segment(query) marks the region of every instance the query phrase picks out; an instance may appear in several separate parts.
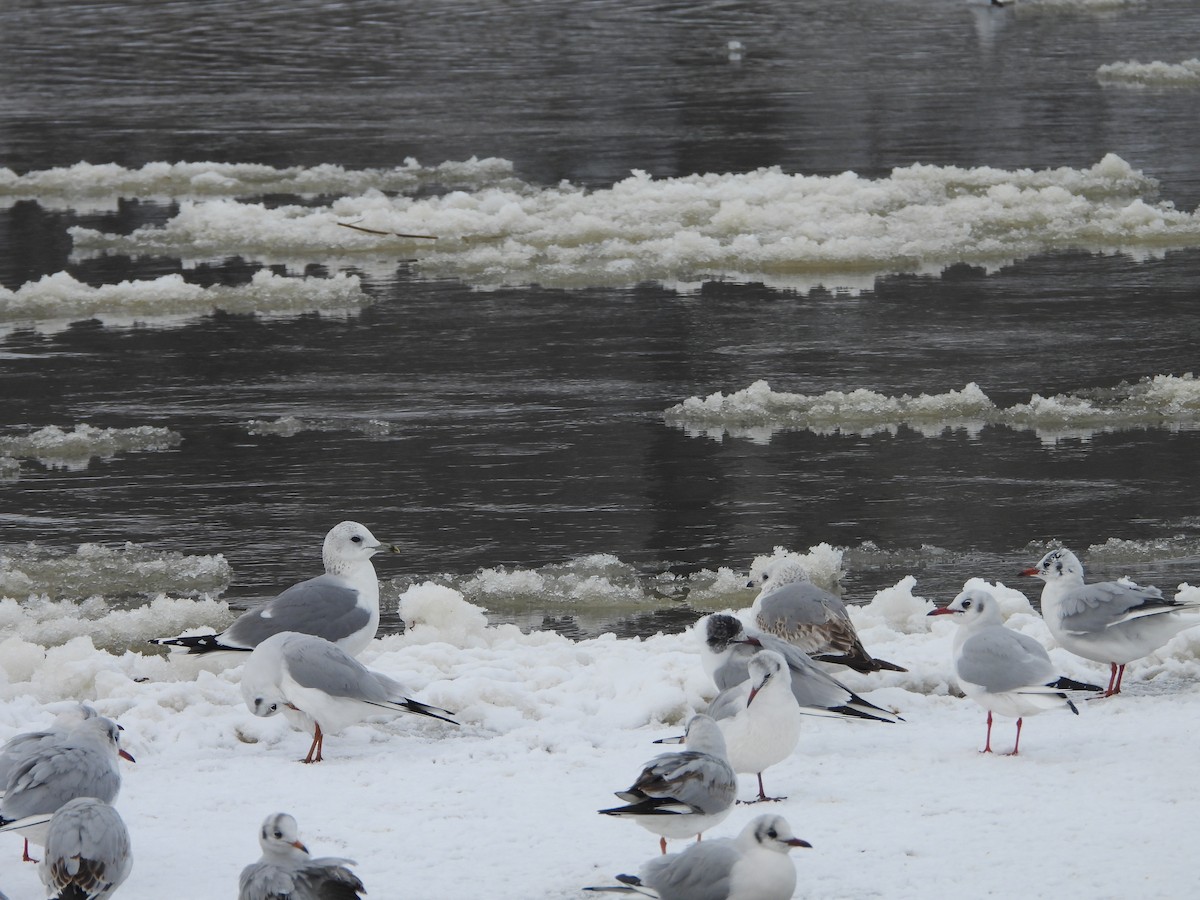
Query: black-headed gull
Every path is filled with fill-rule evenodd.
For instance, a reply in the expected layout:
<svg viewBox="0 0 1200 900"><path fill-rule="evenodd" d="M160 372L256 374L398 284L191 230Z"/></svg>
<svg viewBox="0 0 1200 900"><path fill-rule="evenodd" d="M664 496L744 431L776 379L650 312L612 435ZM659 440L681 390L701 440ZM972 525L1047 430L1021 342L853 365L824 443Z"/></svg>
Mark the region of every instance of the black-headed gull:
<svg viewBox="0 0 1200 900"><path fill-rule="evenodd" d="M819 661L843 665L863 673L885 670L905 672L903 667L871 656L862 644L844 602L834 594L821 588L812 582L808 571L800 561L789 558L775 560L761 570L748 586L757 586L761 589L752 606L757 626L763 631L787 641Z"/></svg>
<svg viewBox="0 0 1200 900"><path fill-rule="evenodd" d="M108 718L97 716L85 720L41 743L36 750L25 755L10 771L0 806L0 832L18 832L26 839L24 859L29 862L28 846L30 842L44 845L49 821L48 817L69 801L78 797L92 797L111 804L119 791L121 780L118 757L134 760L119 744L120 726Z"/></svg>
<svg viewBox="0 0 1200 900"><path fill-rule="evenodd" d="M88 704L75 702L59 713L47 729L43 731L20 733L9 739L0 749L0 797L3 797L9 775L13 769L24 757L73 728L81 722L97 716L96 710Z"/></svg>
<svg viewBox="0 0 1200 900"><path fill-rule="evenodd" d="M729 763L735 772L756 775L758 783L758 795L755 802L786 799L767 797L763 785L762 773L768 768L784 760L794 751L799 739L801 712L790 686L790 673L784 658L773 651L759 650L748 661L749 679L723 691L710 703L707 712L717 723L724 735Z"/></svg>
<svg viewBox="0 0 1200 900"><path fill-rule="evenodd" d="M706 639L702 653L702 663L719 690L724 690L749 678L748 661L760 648L774 651L785 659L791 674L791 688L803 714L839 718L852 718L893 723L902 720L896 715L863 699L811 660L806 654L784 640L744 626L737 618L726 614L715 614L710 616L705 624Z"/></svg>
<svg viewBox="0 0 1200 900"><path fill-rule="evenodd" d="M356 900L367 891L362 882L347 866L355 864L353 860L332 857L312 858L306 846L300 841L297 823L294 817L285 813L276 813L265 818L258 835L263 855L258 861L245 867L240 874L238 900Z"/></svg>
<svg viewBox="0 0 1200 900"><path fill-rule="evenodd" d="M409 713L457 724L451 712L408 698L402 686L384 674L368 669L336 645L320 637L292 632L285 632L265 638L251 653L242 671L241 690L247 706L255 715L266 717L282 711L294 726L314 735L305 763L321 762L324 736L371 717L397 713Z"/></svg>
<svg viewBox="0 0 1200 900"><path fill-rule="evenodd" d="M684 738L687 750L661 754L648 761L630 788L615 794L629 805L600 810L601 814L630 819L660 837L660 849L665 855L667 838L684 838L698 835L728 817L736 798L737 777L728 761L724 737L717 723L709 715L698 714L689 721Z"/></svg>
<svg viewBox="0 0 1200 900"><path fill-rule="evenodd" d="M808 842L795 837L788 822L779 815L762 815L750 821L736 838L722 838L694 844L683 851L653 859L642 866L638 875L618 875L621 885L584 888L589 891L632 893L668 900L790 900L796 888L796 871L788 852L795 847L812 847Z"/></svg>
<svg viewBox="0 0 1200 900"><path fill-rule="evenodd" d="M191 654L205 654L218 651L250 651L267 637L285 631L313 634L335 643L348 653L356 656L369 645L376 635L380 617L378 580L370 557L387 548L360 523L345 521L332 528L325 537L323 547L324 574L294 585L264 604L245 613L221 633L153 639L149 643L159 644Z"/></svg>
<svg viewBox="0 0 1200 900"><path fill-rule="evenodd" d="M1040 578L1045 582L1041 596L1041 612L1052 635L1064 649L1081 657L1110 665L1110 679L1104 696L1119 694L1126 664L1156 651L1183 630L1200 624L1200 617L1184 615L1200 610L1200 604L1163 598L1160 590L1152 586L1139 586L1124 581L1085 583L1083 566L1074 553L1063 548L1048 552L1036 566L1022 571L1020 575Z"/></svg>
<svg viewBox="0 0 1200 900"><path fill-rule="evenodd" d="M39 865L39 876L52 897L79 900L102 900L111 896L126 879L132 868L131 843L129 833L121 817L111 805L95 798L81 797L67 802L49 818L44 857Z"/></svg>
<svg viewBox="0 0 1200 900"><path fill-rule="evenodd" d="M992 752L990 745L993 712L1016 719L1016 738L1011 755L1018 754L1023 717L1058 708L1068 709L1078 716L1078 710L1065 691L1101 691L1099 686L1081 683L1058 675L1045 648L1032 637L1007 628L1003 623L999 604L990 591L976 587L962 591L947 607L932 610L928 616L953 615L960 625L953 642L953 658L956 677L964 693L987 710L987 735L983 752Z"/></svg>

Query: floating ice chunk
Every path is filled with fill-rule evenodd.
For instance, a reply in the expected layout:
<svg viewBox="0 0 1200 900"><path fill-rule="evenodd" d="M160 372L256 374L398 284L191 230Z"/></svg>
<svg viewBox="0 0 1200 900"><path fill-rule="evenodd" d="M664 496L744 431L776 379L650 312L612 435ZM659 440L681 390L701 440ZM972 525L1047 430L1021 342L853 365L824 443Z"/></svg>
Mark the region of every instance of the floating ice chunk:
<svg viewBox="0 0 1200 900"><path fill-rule="evenodd" d="M1131 87L1172 88L1200 89L1200 58L1193 58L1179 63L1154 62L1142 63L1136 61L1118 62L1100 66L1096 73L1097 79L1103 84Z"/></svg>

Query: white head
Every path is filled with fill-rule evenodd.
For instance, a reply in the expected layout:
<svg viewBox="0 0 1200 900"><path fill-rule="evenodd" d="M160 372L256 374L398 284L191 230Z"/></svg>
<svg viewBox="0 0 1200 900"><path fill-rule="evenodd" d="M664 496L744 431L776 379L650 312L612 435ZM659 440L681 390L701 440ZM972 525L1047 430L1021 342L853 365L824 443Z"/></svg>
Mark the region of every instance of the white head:
<svg viewBox="0 0 1200 900"><path fill-rule="evenodd" d="M249 710L256 716L266 717L278 714L285 702L281 686L284 664L283 648L295 632L279 632L261 641L250 654L242 669L240 688L244 700Z"/></svg>
<svg viewBox="0 0 1200 900"><path fill-rule="evenodd" d="M728 754L723 733L715 720L706 714L697 714L688 722L684 738L684 742L689 750L705 753L723 758Z"/></svg>
<svg viewBox="0 0 1200 900"><path fill-rule="evenodd" d="M758 816L747 824L736 840L743 849L758 847L780 853L786 854L794 847L812 848L808 842L795 837L789 824L782 816L770 814Z"/></svg>
<svg viewBox="0 0 1200 900"><path fill-rule="evenodd" d="M109 718L98 715L94 715L78 723L70 733L76 737L90 737L104 745L110 746L113 754L131 762L135 759L126 751L120 747L120 734L123 729L119 724Z"/></svg>
<svg viewBox="0 0 1200 900"><path fill-rule="evenodd" d="M304 844L299 840L298 825L294 817L285 813L277 813L269 816L263 821L259 835L259 842L266 857L289 858L307 857L309 852Z"/></svg>
<svg viewBox="0 0 1200 900"><path fill-rule="evenodd" d="M761 593L767 593L781 586L794 583L811 581L811 577L807 569L800 560L788 556L768 563L764 568L754 574L748 587L759 587Z"/></svg>
<svg viewBox="0 0 1200 900"><path fill-rule="evenodd" d="M1064 547L1050 552L1043 557L1035 567L1022 571L1020 575L1037 577L1048 583L1059 580L1077 580L1082 583L1084 576L1084 571L1081 563L1074 553Z"/></svg>
<svg viewBox="0 0 1200 900"><path fill-rule="evenodd" d="M770 682L788 673L787 663L779 653L767 650L760 650L751 657L748 663L749 679L751 686L750 694L747 700L747 707L753 702L758 693L765 689ZM790 676L784 683L790 687Z"/></svg>
<svg viewBox="0 0 1200 900"><path fill-rule="evenodd" d="M344 521L329 531L325 538L323 546L323 560L326 571L331 574L339 574L369 559L384 548L366 527L356 522Z"/></svg>
<svg viewBox="0 0 1200 900"><path fill-rule="evenodd" d="M998 624L1002 622L1001 610L998 602L990 591L979 587L973 587L960 592L948 606L932 611L928 615L953 615L960 624L967 626L982 622Z"/></svg>

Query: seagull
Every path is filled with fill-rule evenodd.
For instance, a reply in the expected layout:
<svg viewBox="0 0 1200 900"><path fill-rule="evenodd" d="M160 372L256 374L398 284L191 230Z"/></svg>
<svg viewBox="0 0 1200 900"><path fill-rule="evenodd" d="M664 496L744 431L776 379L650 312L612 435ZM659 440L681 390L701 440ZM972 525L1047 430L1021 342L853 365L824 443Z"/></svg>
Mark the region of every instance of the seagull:
<svg viewBox="0 0 1200 900"><path fill-rule="evenodd" d="M828 673L797 648L781 639L757 630L745 628L737 618L726 614L716 614L708 617L702 663L719 690L724 690L749 678L748 660L759 648L774 651L784 658L791 673L791 687L802 714L841 718L854 718L887 722L903 721L900 717L865 700Z"/></svg>
<svg viewBox="0 0 1200 900"><path fill-rule="evenodd" d="M653 859L642 866L639 875L617 875L622 885L584 888L590 891L637 894L662 900L790 900L796 888L796 870L788 854L793 847L811 848L811 844L794 836L791 827L782 816L762 815L749 822L736 838L724 838L693 844L683 851Z"/></svg>
<svg viewBox="0 0 1200 900"><path fill-rule="evenodd" d="M120 725L107 718L96 715L44 742L34 751L22 758L9 774L0 808L0 832L19 832L26 838L23 861L33 861L28 852L29 842L45 845L48 824L47 815L52 814L69 801L78 797L92 797L111 804L118 793L121 781L118 756L134 762L133 757L119 747Z"/></svg>
<svg viewBox="0 0 1200 900"><path fill-rule="evenodd" d="M883 670L907 672L903 667L871 656L862 644L845 605L841 599L813 583L806 568L797 559L785 558L774 561L758 574L757 584L752 580L747 587L760 586L761 590L752 607L759 629L787 641L821 662L844 665L863 674Z"/></svg>
<svg viewBox="0 0 1200 900"><path fill-rule="evenodd" d="M36 732L29 732L18 734L8 740L0 749L0 797L4 797L5 785L12 770L27 755L35 752L41 747L85 720L97 716L96 710L87 703L75 703L57 715L47 730Z"/></svg>
<svg viewBox="0 0 1200 900"><path fill-rule="evenodd" d="M39 866L39 875L50 896L64 900L102 900L111 896L126 879L132 867L131 843L129 833L121 817L110 804L91 797L79 797L64 804L49 818L44 857Z"/></svg>
<svg viewBox="0 0 1200 900"><path fill-rule="evenodd" d="M683 741L689 749L661 754L647 762L631 787L615 794L629 805L599 810L601 814L632 819L644 828L660 836L660 850L665 855L667 838L699 837L702 832L724 820L733 808L737 789L737 777L728 761L725 740L717 723L709 715L697 714L689 721ZM664 739L661 743L674 743L679 739Z"/></svg>
<svg viewBox="0 0 1200 900"><path fill-rule="evenodd" d="M1100 686L1081 683L1058 675L1045 648L1033 638L1008 628L1003 624L999 605L990 591L976 587L962 591L947 607L932 610L928 616L955 615L961 625L954 638L953 655L956 677L964 693L987 710L987 735L983 752L992 752L990 745L993 713L1016 718L1016 738L1011 755L1018 755L1023 717L1058 708L1066 708L1078 716L1078 709L1064 691L1101 691Z"/></svg>
<svg viewBox="0 0 1200 900"><path fill-rule="evenodd" d="M304 763L322 762L323 739L326 732L336 733L349 725L371 717L393 713L411 713L457 724L451 712L405 697L403 686L387 676L368 669L336 645L320 637L292 632L282 632L265 639L251 653L242 671L241 690L247 706L255 715L266 717L282 711L296 728L313 733L313 741Z"/></svg>
<svg viewBox="0 0 1200 900"><path fill-rule="evenodd" d="M1020 575L1040 578L1045 582L1041 597L1041 612L1051 633L1064 649L1081 657L1110 665L1110 680L1104 696L1119 694L1126 665L1159 649L1181 631L1200 624L1200 618L1180 614L1200 610L1200 604L1164 599L1160 590L1152 586L1139 586L1123 581L1085 584L1083 566L1073 552L1064 548L1048 552L1036 566L1022 571Z"/></svg>
<svg viewBox="0 0 1200 900"><path fill-rule="evenodd" d="M245 867L240 874L238 900L359 900L366 891L362 881L346 867L355 864L353 860L332 857L312 858L300 839L296 819L287 813L276 813L265 818L259 833L259 840L263 853L258 861Z"/></svg>
<svg viewBox="0 0 1200 900"><path fill-rule="evenodd" d="M771 650L759 650L748 661L749 678L721 692L709 705L707 714L715 719L725 738L730 765L735 772L757 775L758 797L754 802L781 800L785 797L770 798L765 794L762 778L763 771L787 758L794 750L799 740L801 712L790 687L790 672L783 657Z"/></svg>
<svg viewBox="0 0 1200 900"><path fill-rule="evenodd" d="M151 639L149 643L165 645L192 655L223 651L250 651L268 636L285 631L314 634L333 642L352 655L360 654L375 637L380 619L378 579L370 558L383 549L398 553L398 547L385 548L364 525L346 520L332 528L325 537L323 547L324 574L294 585L264 604L243 614L222 633Z"/></svg>

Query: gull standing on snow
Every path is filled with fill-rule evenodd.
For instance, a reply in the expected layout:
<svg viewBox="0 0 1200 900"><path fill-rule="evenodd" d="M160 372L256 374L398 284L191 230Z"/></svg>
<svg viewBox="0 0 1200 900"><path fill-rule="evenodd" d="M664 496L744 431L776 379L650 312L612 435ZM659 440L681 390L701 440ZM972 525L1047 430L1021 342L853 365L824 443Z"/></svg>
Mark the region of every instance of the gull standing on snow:
<svg viewBox="0 0 1200 900"><path fill-rule="evenodd" d="M96 710L88 704L76 703L57 715L46 731L20 733L9 739L0 749L0 797L3 797L9 775L15 766L29 754L73 728L83 721L97 716Z"/></svg>
<svg viewBox="0 0 1200 900"><path fill-rule="evenodd" d="M129 832L117 811L107 803L91 797L81 797L70 801L58 809L49 820L44 857L39 866L39 875L50 896L64 900L102 900L111 896L126 879L132 867L131 846Z"/></svg>
<svg viewBox="0 0 1200 900"><path fill-rule="evenodd" d="M765 632L786 640L819 661L843 665L863 673L885 670L907 672L903 667L871 656L861 642L845 605L841 599L813 583L806 568L797 559L783 558L770 563L748 586L759 586L761 590L754 602L753 609L758 627Z"/></svg>
<svg viewBox="0 0 1200 900"><path fill-rule="evenodd" d="M1200 624L1200 617L1181 615L1199 610L1200 604L1162 598L1161 590L1151 586L1138 586L1124 581L1085 583L1083 566L1072 552L1064 548L1048 552L1035 567L1024 570L1019 574L1040 578L1045 582L1041 596L1041 612L1052 635L1064 649L1081 657L1110 665L1110 680L1104 696L1119 694L1126 665L1159 649L1181 631Z"/></svg>
<svg viewBox="0 0 1200 900"><path fill-rule="evenodd" d="M618 874L619 886L585 888L585 890L636 894L668 900L790 900L796 888L796 871L788 852L794 847L812 847L809 843L793 836L792 829L782 816L764 815L753 819L735 839L725 838L693 844L683 851L653 859L643 865L638 876Z"/></svg>
<svg viewBox="0 0 1200 900"><path fill-rule="evenodd" d="M367 668L335 644L313 635L284 632L265 639L252 652L243 669L240 689L250 711L263 718L282 711L296 728L313 733L313 741L304 763L321 762L324 734L337 732L351 724L388 713L412 713L456 724L451 712L406 697L402 685L387 676Z"/></svg>
<svg viewBox="0 0 1200 900"><path fill-rule="evenodd" d="M285 631L313 634L335 643L352 655L357 655L371 643L377 631L380 617L378 579L370 558L386 548L365 527L357 522L345 521L332 528L324 538L323 550L324 574L294 585L264 604L245 613L222 633L154 639L149 642L185 650L189 654L204 654L217 651L250 651L267 637Z"/></svg>
<svg viewBox="0 0 1200 900"><path fill-rule="evenodd" d="M852 718L893 723L903 719L863 699L811 660L807 655L786 641L753 629L746 629L737 618L726 614L710 615L706 623L706 639L702 653L702 663L719 690L725 690L749 678L748 661L759 649L773 650L785 659L791 675L791 687L802 714L841 718Z"/></svg>
<svg viewBox="0 0 1200 900"><path fill-rule="evenodd" d="M1016 719L1016 738L1011 755L1018 755L1023 717L1058 708L1066 708L1078 716L1078 710L1064 691L1101 691L1100 686L1081 683L1058 675L1044 647L1033 638L1008 628L1003 624L999 604L990 592L981 588L971 588L960 593L948 606L930 611L929 616L954 615L960 626L954 637L953 656L956 677L964 693L988 711L985 747L982 752L992 752L990 745L993 712Z"/></svg>
<svg viewBox="0 0 1200 900"><path fill-rule="evenodd" d="M757 775L758 795L754 802L787 799L766 797L761 774L765 769L784 760L794 751L799 739L801 712L790 687L790 673L784 658L774 651L760 650L751 657L748 664L749 679L721 692L710 704L706 713L716 720L725 738L729 762L735 772Z"/></svg>
<svg viewBox="0 0 1200 900"><path fill-rule="evenodd" d="M660 836L660 849L665 855L667 838L699 837L702 832L724 820L733 808L737 789L737 777L728 761L724 737L717 723L709 715L699 714L690 719L683 739L689 749L661 754L647 762L632 786L615 794L629 805L598 811L602 814L632 819L644 828Z"/></svg>
<svg viewBox="0 0 1200 900"><path fill-rule="evenodd" d="M366 891L362 881L346 867L355 864L353 860L329 857L313 859L299 837L297 822L293 816L285 813L277 813L265 818L259 833L259 841L263 851L260 860L245 867L240 875L238 900L358 900Z"/></svg>
<svg viewBox="0 0 1200 900"><path fill-rule="evenodd" d="M44 742L20 760L9 774L0 808L0 832L19 832L26 838L24 860L32 861L28 853L29 842L45 845L48 817L69 801L79 797L92 797L111 804L119 791L121 780L118 758L134 759L119 746L120 726L108 718L98 716L88 719Z"/></svg>

